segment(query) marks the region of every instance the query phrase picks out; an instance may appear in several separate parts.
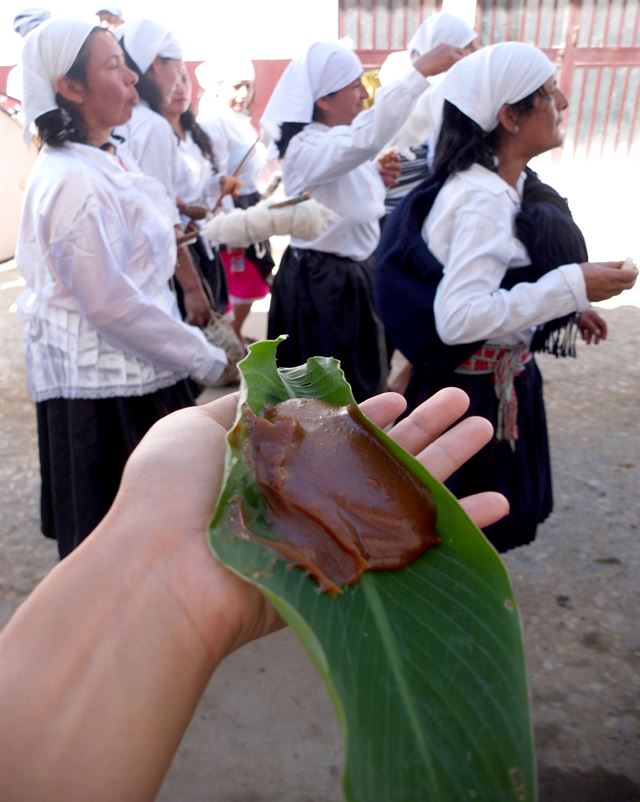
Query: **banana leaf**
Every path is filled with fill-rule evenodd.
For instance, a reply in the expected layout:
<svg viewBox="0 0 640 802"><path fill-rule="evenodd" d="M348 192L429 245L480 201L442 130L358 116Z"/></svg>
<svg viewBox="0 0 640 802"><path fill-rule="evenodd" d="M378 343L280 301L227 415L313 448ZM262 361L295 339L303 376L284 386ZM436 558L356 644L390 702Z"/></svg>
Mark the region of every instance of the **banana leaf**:
<svg viewBox="0 0 640 802"><path fill-rule="evenodd" d="M263 497L240 450L243 436L241 413L244 404L258 415L265 406L295 397L316 398L338 406L353 402L351 391L335 359L314 357L301 367L277 369L276 353L279 340L257 342L240 365L242 383L238 417L228 439L225 483L210 528L210 544L215 554L228 568L258 586L296 633L314 663L333 701L345 744L343 788L347 802L455 802L534 802L536 795L534 753L520 618L505 567L497 554L451 494L412 457L371 423L373 432L431 492L437 508L437 530L443 542L400 571L365 573L357 584L334 597L320 591L314 579L263 543L239 536L235 508L240 497L250 530L263 538L278 537L268 529Z"/></svg>

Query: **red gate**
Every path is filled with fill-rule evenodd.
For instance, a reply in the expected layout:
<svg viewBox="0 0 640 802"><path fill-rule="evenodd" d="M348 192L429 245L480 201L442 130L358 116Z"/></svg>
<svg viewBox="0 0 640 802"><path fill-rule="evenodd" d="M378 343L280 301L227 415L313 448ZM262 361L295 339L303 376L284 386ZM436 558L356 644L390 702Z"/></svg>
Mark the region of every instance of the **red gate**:
<svg viewBox="0 0 640 802"><path fill-rule="evenodd" d="M640 3L636 0L477 0L476 26L482 45L511 40L529 41L542 48L558 64L561 87L570 101L564 154L583 157L609 155L627 157L638 140L640 92ZM365 67L379 66L390 51L404 48L421 21L440 7L440 0L340 0L339 36L349 36Z"/></svg>

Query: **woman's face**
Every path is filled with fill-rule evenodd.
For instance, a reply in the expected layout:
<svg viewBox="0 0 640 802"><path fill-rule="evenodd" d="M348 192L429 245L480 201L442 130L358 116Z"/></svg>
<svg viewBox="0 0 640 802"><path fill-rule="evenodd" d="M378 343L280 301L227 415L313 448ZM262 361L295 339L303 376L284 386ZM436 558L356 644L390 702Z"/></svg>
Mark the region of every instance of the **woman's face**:
<svg viewBox="0 0 640 802"><path fill-rule="evenodd" d="M224 98L232 110L239 113L247 111L253 101L255 94L255 81L243 80L236 83L227 82L224 86Z"/></svg>
<svg viewBox="0 0 640 802"><path fill-rule="evenodd" d="M479 41L479 37L477 36L468 44L462 48L463 55L466 56L476 51L480 48Z"/></svg>
<svg viewBox="0 0 640 802"><path fill-rule="evenodd" d="M345 87L332 94L319 99L316 103L322 114L322 122L329 126L342 125L350 125L353 120L364 109L364 102L368 96L367 91L362 82L361 78L358 78Z"/></svg>
<svg viewBox="0 0 640 802"><path fill-rule="evenodd" d="M153 80L160 90L163 98L163 103L166 104L170 101L179 76L182 65L182 60L157 56L152 63L147 72L147 76Z"/></svg>
<svg viewBox="0 0 640 802"><path fill-rule="evenodd" d="M518 130L516 134L519 141L530 154L530 158L561 145L564 138L564 132L562 128L562 111L568 107L567 97L558 88L555 76L543 84L540 91L535 98L533 110L521 117L518 121Z"/></svg>
<svg viewBox="0 0 640 802"><path fill-rule="evenodd" d="M124 124L130 119L133 108L139 100L135 86L138 76L126 66L121 48L111 33L105 31L92 34L88 59L86 85L78 85L79 100L78 105L90 133L95 132L109 131L115 126Z"/></svg>
<svg viewBox="0 0 640 802"><path fill-rule="evenodd" d="M169 102L166 108L166 113L168 117L178 116L188 110L191 104L192 94L192 86L186 66L182 65L179 72L177 81Z"/></svg>

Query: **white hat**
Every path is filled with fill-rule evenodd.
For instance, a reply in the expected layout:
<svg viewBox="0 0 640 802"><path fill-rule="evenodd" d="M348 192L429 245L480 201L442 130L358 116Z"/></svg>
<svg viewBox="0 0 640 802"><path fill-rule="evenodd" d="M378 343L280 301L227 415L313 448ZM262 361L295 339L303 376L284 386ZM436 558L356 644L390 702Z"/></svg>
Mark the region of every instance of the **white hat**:
<svg viewBox="0 0 640 802"><path fill-rule="evenodd" d="M134 62L142 74L146 73L156 57L160 57L180 60L184 57L179 42L169 29L162 25L149 19L142 19L121 25L114 33L118 40Z"/></svg>
<svg viewBox="0 0 640 802"><path fill-rule="evenodd" d="M24 38L29 32L33 30L46 20L50 18L51 14L47 9L41 8L28 8L21 11L14 17L13 24L14 31Z"/></svg>
<svg viewBox="0 0 640 802"><path fill-rule="evenodd" d="M438 12L425 19L409 42L408 49L417 51L421 55L432 49L437 45L442 43L451 45L460 48L467 47L477 36L477 32L461 19L451 14L443 12Z"/></svg>
<svg viewBox="0 0 640 802"><path fill-rule="evenodd" d="M279 137L279 127L284 122L310 123L312 119L315 102L320 98L344 88L362 75L362 66L356 54L339 43L314 43L304 55L289 63L275 87L261 118L261 124L276 141Z"/></svg>
<svg viewBox="0 0 640 802"><path fill-rule="evenodd" d="M23 81L23 108L25 132L25 138L29 138L29 125L40 116L58 108L55 97L57 91L55 85L56 79L66 74L74 63L83 45L96 26L92 23L73 19L52 19L39 26L26 38L21 58Z"/></svg>
<svg viewBox="0 0 640 802"><path fill-rule="evenodd" d="M214 88L216 84L225 83L237 84L243 81L255 81L255 69L253 63L249 58L236 54L231 54L227 57L221 57L203 62L194 69L199 84L205 91Z"/></svg>
<svg viewBox="0 0 640 802"><path fill-rule="evenodd" d="M450 68L435 92L441 99L450 102L488 133L498 126L498 115L502 106L519 102L539 88L556 73L555 66L544 53L533 45L517 42L508 42L485 47L460 60Z"/></svg>

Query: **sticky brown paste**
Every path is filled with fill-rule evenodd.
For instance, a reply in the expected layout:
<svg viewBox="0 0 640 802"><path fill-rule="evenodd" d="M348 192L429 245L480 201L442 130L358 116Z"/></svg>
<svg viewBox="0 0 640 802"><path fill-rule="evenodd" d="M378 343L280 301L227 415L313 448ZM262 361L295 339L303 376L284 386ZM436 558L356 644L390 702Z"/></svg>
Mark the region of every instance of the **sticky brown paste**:
<svg viewBox="0 0 640 802"><path fill-rule="evenodd" d="M276 540L260 539L294 564L309 572L323 591L333 595L341 593L341 586L356 584L364 570L398 570L441 541L435 532L435 507L430 494L372 433L365 418L355 405L338 407L312 399L292 399L263 409L262 417L255 416L247 407L244 418L247 435L243 449L266 503L268 524Z"/></svg>

